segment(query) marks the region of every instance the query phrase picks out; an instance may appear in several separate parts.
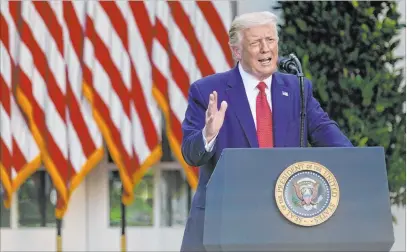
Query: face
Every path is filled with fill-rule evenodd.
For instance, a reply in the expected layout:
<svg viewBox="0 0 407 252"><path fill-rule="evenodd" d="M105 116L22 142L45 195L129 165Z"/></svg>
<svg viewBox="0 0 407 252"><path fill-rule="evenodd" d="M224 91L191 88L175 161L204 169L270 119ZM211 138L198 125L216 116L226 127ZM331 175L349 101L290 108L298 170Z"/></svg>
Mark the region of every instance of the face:
<svg viewBox="0 0 407 252"><path fill-rule="evenodd" d="M239 61L245 71L252 74L260 80L264 80L273 74L277 70L278 54L278 44L277 35L273 25L269 24L257 26L246 29L241 32L242 37L240 46L233 47L232 49L236 57Z"/></svg>

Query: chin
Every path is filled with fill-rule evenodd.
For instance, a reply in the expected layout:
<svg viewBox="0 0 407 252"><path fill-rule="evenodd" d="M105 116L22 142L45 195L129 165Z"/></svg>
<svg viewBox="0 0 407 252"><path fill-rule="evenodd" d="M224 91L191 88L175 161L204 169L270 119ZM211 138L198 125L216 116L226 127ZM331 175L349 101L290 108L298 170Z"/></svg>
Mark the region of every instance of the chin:
<svg viewBox="0 0 407 252"><path fill-rule="evenodd" d="M271 68L267 69L262 69L262 71L259 71L260 75L265 77L266 78L270 76L274 73L274 68Z"/></svg>

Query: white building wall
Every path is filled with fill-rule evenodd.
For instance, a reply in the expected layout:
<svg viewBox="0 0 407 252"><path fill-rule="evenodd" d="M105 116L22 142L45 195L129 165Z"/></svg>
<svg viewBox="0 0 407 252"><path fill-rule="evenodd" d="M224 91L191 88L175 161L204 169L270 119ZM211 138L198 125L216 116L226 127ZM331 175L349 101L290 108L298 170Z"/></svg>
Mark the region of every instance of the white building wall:
<svg viewBox="0 0 407 252"><path fill-rule="evenodd" d="M16 194L15 196L11 210L12 219L10 228L0 228L0 251L56 251L56 228L50 228L46 227L38 228L26 228L18 227L17 204ZM78 187L76 193L72 196L70 206L66 214L62 232L63 240L63 247L64 251L84 251L86 247L86 237L87 239L86 225L87 221L85 213L86 206L86 191L85 193L86 182Z"/></svg>
<svg viewBox="0 0 407 252"><path fill-rule="evenodd" d="M64 219L62 232L63 242L63 251L120 251L120 227L109 227L109 200L108 177L108 165L101 165L93 170L72 196L69 208ZM56 251L56 228L18 228L17 219L15 215L11 224L11 228L0 228L0 251ZM170 227L172 228L160 227L156 223L154 227L127 227L127 251L179 251L180 246L184 229L183 227ZM12 209L13 214L17 212L17 206L14 202ZM155 194L158 199L158 189Z"/></svg>

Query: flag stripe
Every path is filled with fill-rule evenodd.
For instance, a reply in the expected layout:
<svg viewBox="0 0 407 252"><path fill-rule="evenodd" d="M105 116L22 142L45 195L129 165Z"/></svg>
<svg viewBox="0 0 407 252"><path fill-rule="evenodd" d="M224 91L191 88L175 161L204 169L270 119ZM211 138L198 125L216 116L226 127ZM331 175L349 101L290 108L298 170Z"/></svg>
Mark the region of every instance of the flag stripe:
<svg viewBox="0 0 407 252"><path fill-rule="evenodd" d="M151 150L155 148L158 142L158 137L156 133L156 128L153 123L149 112L147 106L145 98L142 92L142 87L138 78L136 71L134 67L132 67L132 92L131 92L137 113L143 120L140 120L141 123L140 128L144 133L144 137L146 138L148 147Z"/></svg>
<svg viewBox="0 0 407 252"><path fill-rule="evenodd" d="M198 68L199 68L202 75L206 76L214 73L214 69L210 64L194 31L194 29L188 16L185 12L180 2L167 2L171 10L172 17L184 36L190 43L191 50L196 60Z"/></svg>
<svg viewBox="0 0 407 252"><path fill-rule="evenodd" d="M32 52L33 56L32 58L36 67L44 80L47 80L47 85L52 91L49 95L56 107L56 109L61 117L64 118L65 111L64 108L64 101L65 97L59 89L57 85L53 74L47 74L51 72L48 66L48 62L46 57L34 37L30 28L24 19L21 22L21 30L20 32L22 40L28 49ZM16 26L18 23L17 16L18 14L14 12L13 15Z"/></svg>
<svg viewBox="0 0 407 252"><path fill-rule="evenodd" d="M93 109L93 114L98 125L107 143L108 148L110 153L118 167L121 175L121 179L123 184L124 192L126 196L123 200L125 204L126 204L132 201L133 194L132 185L130 178L131 177L128 168L131 163L129 157L125 154L124 148L119 140L121 138L120 134L115 127L113 123L109 117L102 117L101 115L109 115L109 109L104 103L93 89L92 86L85 82L84 87L84 94L92 105ZM123 173L127 175L125 177Z"/></svg>
<svg viewBox="0 0 407 252"><path fill-rule="evenodd" d="M92 14L97 18L89 27L89 31L91 35L91 40L95 49L99 53L95 54L100 63L96 62L94 71L98 73L106 72L107 76L105 84L112 83L109 86L95 85L94 89L101 97L110 110L110 114L103 115L106 117L112 117L107 120L112 120L116 127L115 131L119 129L119 134L120 138L116 139L117 143L122 145L126 153L121 153L122 156L125 155L124 162L129 173L134 168L131 164L131 157L133 153L131 144L130 99L129 90L125 87L130 85L130 82L126 86L123 80L123 76L118 69L117 61L117 57L111 57L115 55L124 55L122 49L115 51L109 52L109 45L107 42L108 38L117 38L114 31L110 27L110 22L103 9L99 8L95 8L96 13ZM110 49L121 47L122 43L113 39L112 42L115 46L110 45ZM121 69L129 68L127 64ZM119 110L123 110L125 114L120 113ZM128 63L128 58L124 56L127 59L123 61ZM97 7L100 5L96 3L95 6ZM95 78L94 82L99 82ZM109 34L113 35L110 37Z"/></svg>
<svg viewBox="0 0 407 252"><path fill-rule="evenodd" d="M188 93L190 82L190 80L186 72L184 67L182 66L177 57L176 58L174 54L170 54L170 66L172 77L172 78L177 86L178 86L181 93L185 99L188 97ZM170 96L171 98L171 93Z"/></svg>
<svg viewBox="0 0 407 252"><path fill-rule="evenodd" d="M19 5L10 5L10 12L16 26L20 28L19 32L24 43L22 43L20 48L21 52L19 56L23 57L20 62L21 68L22 71L19 71L20 85L21 89L17 89L17 93L18 101L20 105L29 118L30 122L30 128L33 130L35 138L43 154L43 159L58 191L63 201L66 201L67 195L65 185L54 162L56 161L61 168L66 162L60 163L60 157L55 157L55 152L54 148L57 146L53 141L52 137L45 126L45 118L41 108L34 97L31 86L31 81L25 73L33 72L33 80L38 82L40 79L35 80L35 78L42 78L36 75L38 69L45 77L45 66L48 64L46 58L34 39L30 29L24 19L19 20ZM49 153L46 148L47 144L51 145L51 152ZM34 62L35 68L29 68ZM35 87L37 91L40 87L36 85Z"/></svg>
<svg viewBox="0 0 407 252"><path fill-rule="evenodd" d="M180 121L178 120L177 119L176 115L175 115L173 110L171 110L171 115L170 113L171 118L171 122L173 130L173 132L175 136L178 140L179 142L181 138L182 140L182 129Z"/></svg>
<svg viewBox="0 0 407 252"><path fill-rule="evenodd" d="M14 138L13 140L13 165L14 169L18 172L20 172L23 170L24 166L27 162L27 161L24 156L20 149L20 148Z"/></svg>
<svg viewBox="0 0 407 252"><path fill-rule="evenodd" d="M152 90L152 81L150 61L149 62L150 56L146 47L146 44L142 41L143 36L140 32L134 16L134 12L129 13L129 32L131 35L129 38L132 44L139 45L129 48L129 54L132 64L131 74L132 72L132 97L137 113L141 119L141 124L149 149L152 150L159 146L159 137L157 132L161 131L160 123L161 119L161 113L155 105L155 101L152 95L151 88ZM132 5L136 2L128 2L128 8L133 9ZM153 34L149 34L151 39L152 35Z"/></svg>
<svg viewBox="0 0 407 252"><path fill-rule="evenodd" d="M86 157L89 158L96 149L96 145L92 138L88 128L84 119L84 116L81 110L79 101L80 97L76 97L72 87L73 83L69 82L67 89L67 98L69 106L69 115L72 122L72 125L76 132L82 148ZM67 30L69 34L69 39L67 39L69 46L69 48L75 52L69 51L68 71L72 68L77 68L78 70L77 74L81 74L81 67L83 63L79 61L78 57L82 56L82 47L84 39L75 35L79 34L83 34L82 29L71 2L63 2L64 12L64 16L67 26ZM79 87L76 93L80 93L82 89ZM78 78L76 75L71 78ZM81 86L81 81L79 81Z"/></svg>
<svg viewBox="0 0 407 252"><path fill-rule="evenodd" d="M67 101L68 116L67 124L69 143L69 159L76 174L72 177L69 192L71 194L83 180L86 175L90 172L103 157L103 148L101 134L92 117L92 113L89 102L82 96L83 77L84 67L83 61L84 39L84 26L86 6L86 2L81 2L63 1L62 4L62 12L59 16L63 25L63 36L65 43L64 57L66 65L66 75L67 91L66 95ZM52 7L60 7L55 5Z"/></svg>
<svg viewBox="0 0 407 252"><path fill-rule="evenodd" d="M115 31L121 40L126 51L128 51L128 43L127 24L125 19L126 18L121 15L121 12L116 2L110 1L103 1L99 3L101 4L100 5L104 10L104 11L109 18L109 20L111 23L112 27Z"/></svg>
<svg viewBox="0 0 407 252"><path fill-rule="evenodd" d="M64 12L64 17L65 21L67 24L67 28L69 33L70 43L72 44L72 48L74 49L76 54L79 59L81 58L83 54L84 34L81 24L76 13L72 2L68 1L64 1L63 4ZM81 60L81 67L83 62Z"/></svg>
<svg viewBox="0 0 407 252"><path fill-rule="evenodd" d="M148 11L146 7L144 2L134 1L130 1L129 4L136 24L140 32L141 37L143 40L148 53L149 57L151 57L152 46L153 36L153 25L149 18Z"/></svg>
<svg viewBox="0 0 407 252"><path fill-rule="evenodd" d="M12 164L11 149L10 147L6 145L4 141L3 142L4 138L2 135L2 141L0 141L1 159L1 163L3 164L7 171L11 171ZM5 114L3 110L2 111L2 106L0 106L0 115L2 115L1 119L2 121L2 125L6 121L4 115ZM8 118L7 120L9 120ZM3 131L3 128L2 129ZM10 135L11 137L11 134Z"/></svg>
<svg viewBox="0 0 407 252"><path fill-rule="evenodd" d="M101 115L109 115L110 113L109 109L106 104L99 95L99 93L94 90L92 83L94 82L98 85L96 78L93 78L92 71L98 73L96 77L102 80L101 83L108 83L108 77L103 77L104 71L106 67L102 68L98 62L106 62L99 58L98 61L94 60L86 63L91 64L95 64L92 70L86 66L85 70L87 80L84 86L84 93L96 111L94 111L94 116L108 144L109 150L115 161L121 168L121 172L127 173L127 178L130 176L128 168L131 162L129 156L120 140L121 136L112 120L109 116L105 116L101 117ZM85 50L87 50L86 54L89 55L84 59L89 60L92 58L89 54L93 47L96 52L103 52L99 47L104 45L97 36L93 27L93 20L88 16L86 24L86 28L87 36L90 40ZM126 192L129 194L132 192L131 184L130 180L122 177ZM97 68L102 69L98 71ZM92 82L88 82L89 79Z"/></svg>
<svg viewBox="0 0 407 252"><path fill-rule="evenodd" d="M197 1L196 3L202 12L206 22L207 22L220 45L228 63L231 68L234 64L233 60L228 43L229 37L228 39L228 34L226 30L224 25L219 25L224 23L219 15L219 14L215 7L213 2L201 1ZM227 4L231 4L230 2Z"/></svg>
<svg viewBox="0 0 407 252"><path fill-rule="evenodd" d="M30 80L22 70L20 73L21 83L17 89L17 98L18 102L22 108L29 118L30 126L34 134L35 139L40 148L43 155L43 160L50 174L53 179L58 192L64 201L66 201L67 195L66 189L63 181L66 181L66 177L62 181L63 178L54 164L60 162L61 157L55 157L55 152L52 148L56 148L56 144L53 141L51 135L41 122L40 118L44 119L44 115L42 111L32 95L31 84ZM51 152L50 154L46 148L46 144L50 146ZM45 143L45 139L47 140Z"/></svg>
<svg viewBox="0 0 407 252"><path fill-rule="evenodd" d="M62 28L56 16L55 17L55 13L51 8L50 3L45 1L33 1L35 8L44 21L44 25L47 27L54 42L55 42L60 53L63 54L63 33ZM36 20L39 21L39 19Z"/></svg>
<svg viewBox="0 0 407 252"><path fill-rule="evenodd" d="M120 79L121 74L114 64L112 60L110 55L109 50L105 44L99 36L97 31L94 28L93 22L94 21L89 21L87 27L89 30L92 42L96 52L95 57L99 62L103 62L103 68L106 72L113 83L116 83L112 87L119 96L123 105L123 111L125 112L126 116L130 117L130 110L129 112L130 104L130 100L126 89L124 88L125 86L121 78ZM92 26L90 23L92 22Z"/></svg>
<svg viewBox="0 0 407 252"><path fill-rule="evenodd" d="M139 106L141 111L145 111L146 115L139 111L143 123L144 118L147 118L147 125L142 127L152 133L146 133L145 136L150 147L151 150L153 145L159 145L159 136L161 133L161 112L152 94L153 82L152 75L151 54L151 46L152 48L151 40L153 35L152 32L151 24L148 19L147 22L150 27L150 32L146 34L142 34L140 31L140 25L136 22L138 22L134 16L134 11L132 11L129 18L132 22L129 22L129 43L133 45L139 45L137 46L133 46L129 48L129 54L132 61L133 67L136 71L136 75L140 83L140 87L133 85L132 92L140 90L140 98L133 96L133 101L137 107ZM141 7L141 12L146 10L143 2L128 2L129 6L126 8L134 9L132 5L137 4ZM144 17L149 18L148 13L143 13ZM150 41L150 44L146 44L146 41ZM145 36L149 36L149 38L144 38ZM153 126L155 131L151 130ZM141 104L138 105L139 100Z"/></svg>
<svg viewBox="0 0 407 252"><path fill-rule="evenodd" d="M10 92L9 88L6 83L7 83L3 78L3 74L7 74L5 71L4 73L2 67L0 67L1 71L2 69L0 76L0 90L1 98L0 103L4 109L5 113L7 113L10 118L11 109ZM6 56L5 58L3 55L2 60L0 63L4 66L5 63L4 63ZM1 49L2 47L0 42L0 54L5 52L2 50ZM6 54L1 54L4 55ZM2 123L3 125L3 120Z"/></svg>
<svg viewBox="0 0 407 252"><path fill-rule="evenodd" d="M216 72L221 72L226 70L230 68L225 56L223 52L220 44L210 27L202 12L195 2L182 2L182 5L188 16L190 17L191 23L194 29L194 32L198 38L200 38L199 42L208 60L214 71L212 74ZM216 12L210 14L215 16L218 14ZM217 26L222 26L222 22L221 24Z"/></svg>
<svg viewBox="0 0 407 252"><path fill-rule="evenodd" d="M15 78L15 62L19 62L16 57L19 44L17 30L14 25L13 19L10 15L10 9L15 10L20 8L20 3L7 1L0 5L0 65L0 101L2 105L0 108L1 119L0 154L0 164L1 182L6 190L5 200L4 202L6 207L10 207L13 192L17 190L20 186L40 165L40 156L39 150L32 137L31 133L27 127L26 122L21 113L15 101L13 93L13 84L19 80ZM9 146L5 148L5 138ZM3 108L7 102L7 108Z"/></svg>
<svg viewBox="0 0 407 252"><path fill-rule="evenodd" d="M42 57L45 64L45 71L43 77L46 81L57 89L61 90L54 94L59 98L58 102L62 102L62 105L53 101L58 108L61 117L65 120L65 109L64 111L65 101L64 97L65 91L65 74L62 74L64 70L63 50L59 51L58 49L58 45L54 39L52 39L52 34L54 31L47 29L46 20L43 20L35 8L34 3L26 1L22 3L25 7L22 12L23 19L27 25L28 29L25 31L30 31L29 35L37 44L32 48L39 51L38 57ZM48 5L48 2L43 2ZM30 25L35 23L35 26Z"/></svg>
<svg viewBox="0 0 407 252"><path fill-rule="evenodd" d="M137 113L144 120L141 120L141 125L140 129L146 133L148 128L152 134L144 134L147 140L148 146L151 150L155 147L158 141L156 134L155 135L151 129L155 129L154 125L151 119L142 90L142 86L138 77L137 71L134 67L134 64L131 60L131 92ZM126 58L129 52L128 41L128 32L126 28L132 24L126 24L125 16L123 18L123 12L116 3L112 2L101 2L102 6L109 17L114 29L119 37L120 37L126 51L120 53ZM131 19L128 20L131 22Z"/></svg>
<svg viewBox="0 0 407 252"><path fill-rule="evenodd" d="M9 42L9 32L8 25L2 13L0 13L0 35L1 41L4 45L7 51L10 51ZM2 56L2 57L3 58L5 56ZM0 54L3 55L4 55L5 54Z"/></svg>
<svg viewBox="0 0 407 252"><path fill-rule="evenodd" d="M88 129L84 120L78 103L73 93L71 86L69 84L68 88L68 92L69 108L70 118L72 122L72 126L74 127L75 131L78 135L79 140L82 148L86 157L89 157L96 148L95 143L93 142Z"/></svg>

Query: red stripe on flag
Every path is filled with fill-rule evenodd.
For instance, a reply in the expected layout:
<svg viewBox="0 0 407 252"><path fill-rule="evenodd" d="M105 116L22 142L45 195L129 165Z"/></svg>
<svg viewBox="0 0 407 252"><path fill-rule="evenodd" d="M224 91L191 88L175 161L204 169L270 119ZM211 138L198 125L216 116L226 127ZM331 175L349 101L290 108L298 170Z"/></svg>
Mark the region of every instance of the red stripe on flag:
<svg viewBox="0 0 407 252"><path fill-rule="evenodd" d="M108 115L110 112L108 108L94 89L91 83L87 83L84 85L85 95L92 105L94 113L94 116L98 125L101 130L103 135L106 140L109 151L119 168L121 179L123 183L125 194L128 197L124 199L124 203L128 203L132 201L133 191L132 183L131 178L131 170L128 169L131 164L130 156L125 152L121 140L120 142L121 137L120 134L109 116L101 116L104 115Z"/></svg>
<svg viewBox="0 0 407 252"><path fill-rule="evenodd" d="M146 7L144 2L140 1L129 1L129 4L135 20L135 22L140 32L141 36L143 40L148 53L149 57L151 57L152 46L153 36L153 25L150 21L147 8Z"/></svg>
<svg viewBox="0 0 407 252"><path fill-rule="evenodd" d="M27 161L25 158L18 145L14 138L13 139L13 158L12 156L13 162L13 166L17 173L21 172L24 167L27 163Z"/></svg>
<svg viewBox="0 0 407 252"><path fill-rule="evenodd" d="M0 142L0 152L1 162L8 172L11 172L12 162L12 157L10 152L7 147L3 141L2 139Z"/></svg>
<svg viewBox="0 0 407 252"><path fill-rule="evenodd" d="M5 81L2 74L0 74L0 93L1 97L0 102L10 118L11 118L11 101L10 96L11 94L9 88L5 82ZM4 55L1 57L5 57Z"/></svg>
<svg viewBox="0 0 407 252"><path fill-rule="evenodd" d="M55 78L50 69L48 63L47 58L35 39L31 30L28 25L24 20L20 20L21 22L21 29L20 33L22 40L25 44L32 54L34 63L37 69L41 75L47 86L49 95L55 105L55 107L59 114L61 118L65 121L65 106L64 104L65 98L58 86L56 82ZM16 24L18 24L17 14L13 13L12 15ZM41 127L45 127L43 124Z"/></svg>
<svg viewBox="0 0 407 252"><path fill-rule="evenodd" d="M135 106L136 111L139 116L142 127L143 133L144 131L144 136L147 142L149 149L152 150L156 147L158 142L158 138L151 116L147 107L146 101L144 96L140 82L137 76L136 70L132 64L131 70L132 88L131 92Z"/></svg>
<svg viewBox="0 0 407 252"><path fill-rule="evenodd" d="M182 130L181 123L180 123L175 115L173 110L171 110L171 126L173 130L173 132L176 138L179 142L179 144L182 140L182 135L183 137Z"/></svg>
<svg viewBox="0 0 407 252"><path fill-rule="evenodd" d="M100 4L105 11L105 12L109 17L109 19L114 29L119 37L120 37L125 49L127 50L129 49L128 45L128 41L127 24L125 19L122 15L122 14L117 5L114 1L102 1L98 4Z"/></svg>
<svg viewBox="0 0 407 252"><path fill-rule="evenodd" d="M63 4L64 12L63 12L65 20L69 20L69 25L67 25L68 30L70 39L74 50L81 64L83 63L82 57L83 53L84 37L84 33L82 27L74 9L72 2L68 1L63 1Z"/></svg>
<svg viewBox="0 0 407 252"><path fill-rule="evenodd" d="M206 21L210 27L213 33L220 45L228 63L231 68L234 63L228 43L229 38L228 37L228 33L225 29L223 25L220 25L223 23L219 14L213 5L213 3L209 1L197 1L196 3L201 10Z"/></svg>
<svg viewBox="0 0 407 252"><path fill-rule="evenodd" d="M188 97L188 91L190 86L190 82L189 77L187 73L175 55L171 53L169 56L170 58L170 66L172 77L175 82L183 94L184 96L183 98L187 99ZM176 98L179 99L183 99L180 97Z"/></svg>
<svg viewBox="0 0 407 252"><path fill-rule="evenodd" d="M110 54L110 51L99 36L96 31L94 27L93 21L88 17L87 28L89 31L89 36L91 39L94 46L95 56L102 65L111 80L111 84L113 88L119 97L121 101L122 105L127 117L131 119L130 112L130 99L128 91L121 77L121 74L114 64Z"/></svg>
<svg viewBox="0 0 407 252"><path fill-rule="evenodd" d="M7 23L5 19L1 13L0 14L0 39L5 46L7 50L8 52L9 50L9 31ZM2 57L4 57L3 54Z"/></svg>
<svg viewBox="0 0 407 252"><path fill-rule="evenodd" d="M80 107L72 90L71 85L67 85L67 97L69 108L69 113L73 128L74 128L80 142L85 155L88 159L92 155L96 148L96 147L92 139L81 112Z"/></svg>
<svg viewBox="0 0 407 252"><path fill-rule="evenodd" d="M196 35L193 27L188 16L185 12L180 2L168 2L169 8L170 6L172 16L175 22L180 29L182 33L187 40L191 46L191 50L195 57L197 65L203 77L214 73L214 69L209 62Z"/></svg>
<svg viewBox="0 0 407 252"><path fill-rule="evenodd" d="M64 50L63 49L63 32L62 28L59 23L57 18L49 3L45 1L33 1L33 3L38 13L39 13L48 29L53 39L57 45L59 52L63 55Z"/></svg>

